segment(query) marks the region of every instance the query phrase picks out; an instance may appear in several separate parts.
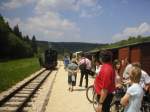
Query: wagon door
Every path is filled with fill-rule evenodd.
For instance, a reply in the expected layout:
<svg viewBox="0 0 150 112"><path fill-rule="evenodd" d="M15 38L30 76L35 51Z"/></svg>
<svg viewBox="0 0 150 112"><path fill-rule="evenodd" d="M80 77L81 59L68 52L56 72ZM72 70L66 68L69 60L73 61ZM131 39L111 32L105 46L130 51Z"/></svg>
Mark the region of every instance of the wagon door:
<svg viewBox="0 0 150 112"><path fill-rule="evenodd" d="M136 62L141 62L141 52L140 47L135 47L131 48L131 52L130 50L131 54L130 59L131 63Z"/></svg>

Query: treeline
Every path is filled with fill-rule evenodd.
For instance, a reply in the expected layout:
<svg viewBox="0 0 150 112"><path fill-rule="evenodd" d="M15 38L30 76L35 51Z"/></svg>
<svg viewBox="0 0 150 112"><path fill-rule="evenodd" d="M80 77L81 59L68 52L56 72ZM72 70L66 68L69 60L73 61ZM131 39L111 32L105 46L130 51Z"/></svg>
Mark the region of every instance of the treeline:
<svg viewBox="0 0 150 112"><path fill-rule="evenodd" d="M137 43L150 42L150 36L145 36L145 37L140 35L136 37L131 36L133 37L130 36L127 40L122 40L114 43L108 44L104 46L100 47L103 48L115 48L129 45Z"/></svg>
<svg viewBox="0 0 150 112"><path fill-rule="evenodd" d="M0 14L0 60L14 59L21 58L32 57L36 52L37 54L37 49L36 38L34 35L32 38L31 40L28 35L24 36L23 37L21 30L20 32L19 27L17 24L14 28L10 28L9 24L4 19Z"/></svg>
<svg viewBox="0 0 150 112"><path fill-rule="evenodd" d="M105 45L105 44L90 43L78 42L49 42L50 47L51 46L59 52L59 53L64 55L64 54L68 53L72 53L80 51L86 52L95 48L98 47Z"/></svg>
<svg viewBox="0 0 150 112"><path fill-rule="evenodd" d="M78 51L82 51L85 52L101 46L104 46L105 44L92 43L76 42L55 42L41 41L37 41L37 44L39 49L37 49L41 52L44 51L48 48L51 47L53 49L57 50L57 52L61 55L63 55L67 53L73 53Z"/></svg>

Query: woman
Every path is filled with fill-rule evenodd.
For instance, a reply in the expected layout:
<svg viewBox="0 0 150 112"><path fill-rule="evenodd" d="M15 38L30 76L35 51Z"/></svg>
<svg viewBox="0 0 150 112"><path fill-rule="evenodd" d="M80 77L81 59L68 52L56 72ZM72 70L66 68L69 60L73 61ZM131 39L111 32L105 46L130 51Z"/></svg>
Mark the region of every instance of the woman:
<svg viewBox="0 0 150 112"><path fill-rule="evenodd" d="M138 67L134 67L136 66L132 67L130 73L129 72L129 77L131 81L131 86L128 88L126 93L121 100L121 103L124 107L125 105L125 109L124 112L140 112L141 105L143 97L143 95L144 93L142 88L139 83L141 78L141 69Z"/></svg>
<svg viewBox="0 0 150 112"><path fill-rule="evenodd" d="M120 73L121 66L121 62L120 61L116 59L115 61L114 59L113 66L115 70L116 80L115 79L116 84L116 88L121 88L122 86L122 82L121 77L119 73Z"/></svg>
<svg viewBox="0 0 150 112"><path fill-rule="evenodd" d="M95 73L97 76L99 74L101 67L102 66L100 61L98 60L96 60L95 63L96 66Z"/></svg>

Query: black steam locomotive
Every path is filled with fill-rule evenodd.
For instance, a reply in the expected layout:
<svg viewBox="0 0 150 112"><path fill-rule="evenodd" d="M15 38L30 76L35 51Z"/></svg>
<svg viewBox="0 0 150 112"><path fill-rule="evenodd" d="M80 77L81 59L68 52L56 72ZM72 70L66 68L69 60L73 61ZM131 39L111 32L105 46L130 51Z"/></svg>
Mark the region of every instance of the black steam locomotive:
<svg viewBox="0 0 150 112"><path fill-rule="evenodd" d="M45 61L44 66L46 69L54 69L57 65L57 51L52 49L47 49L49 50L45 50L44 57L45 60L44 63Z"/></svg>

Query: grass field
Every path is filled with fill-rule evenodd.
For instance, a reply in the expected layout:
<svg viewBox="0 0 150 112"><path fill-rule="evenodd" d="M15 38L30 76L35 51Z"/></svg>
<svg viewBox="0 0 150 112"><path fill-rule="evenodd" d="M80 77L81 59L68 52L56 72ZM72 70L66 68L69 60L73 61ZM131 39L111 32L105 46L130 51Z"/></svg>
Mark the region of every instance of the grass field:
<svg viewBox="0 0 150 112"><path fill-rule="evenodd" d="M30 58L26 59L22 59L16 60L5 62L0 63L0 92L1 92L9 88L13 85L17 83L19 81L23 80L23 79L31 74L36 71L40 69L39 62L38 64L38 59L36 58Z"/></svg>

